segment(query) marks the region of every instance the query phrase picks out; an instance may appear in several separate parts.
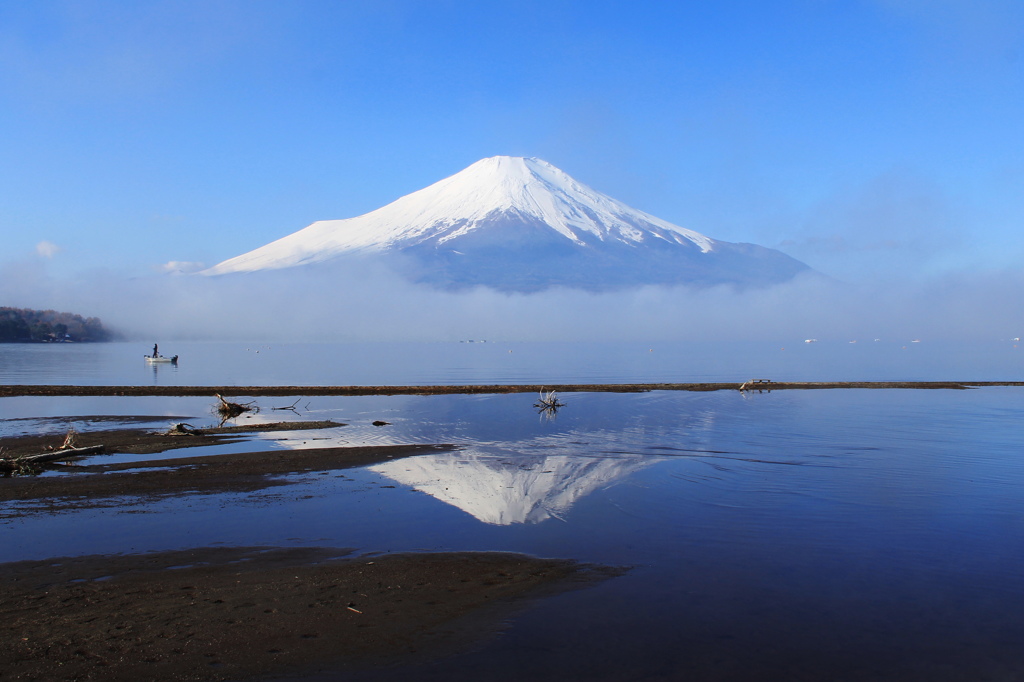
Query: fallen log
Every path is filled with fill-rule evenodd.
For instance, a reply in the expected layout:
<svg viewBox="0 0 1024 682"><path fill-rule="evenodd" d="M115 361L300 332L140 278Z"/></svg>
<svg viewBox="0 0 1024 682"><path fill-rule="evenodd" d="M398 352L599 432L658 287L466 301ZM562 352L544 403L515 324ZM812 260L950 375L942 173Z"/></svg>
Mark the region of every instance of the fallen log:
<svg viewBox="0 0 1024 682"><path fill-rule="evenodd" d="M35 455L26 455L15 458L0 460L0 469L7 470L14 470L23 465L40 463L50 461L58 461L71 458L95 454L102 454L105 448L104 445L75 448L68 448L46 453Z"/></svg>

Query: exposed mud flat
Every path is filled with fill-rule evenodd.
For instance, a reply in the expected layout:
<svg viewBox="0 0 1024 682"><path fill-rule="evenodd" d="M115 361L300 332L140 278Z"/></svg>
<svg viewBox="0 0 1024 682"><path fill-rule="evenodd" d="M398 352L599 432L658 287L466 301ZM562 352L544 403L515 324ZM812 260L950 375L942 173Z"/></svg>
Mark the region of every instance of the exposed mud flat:
<svg viewBox="0 0 1024 682"><path fill-rule="evenodd" d="M19 476L0 480L0 501L23 503L8 507L0 513L0 519L39 513L52 513L73 509L122 506L130 502L137 503L186 494L206 494L252 492L292 483L282 475L368 466L397 458L452 450L454 446L434 445L402 445L396 446L339 447L240 453L111 464L98 464L76 467L75 475L47 477Z"/></svg>
<svg viewBox="0 0 1024 682"><path fill-rule="evenodd" d="M74 434L77 447L105 446L107 454L119 453L132 454L151 454L179 448L207 446L243 441L246 434L267 432L324 429L346 426L342 423L330 421L292 421L246 425L224 426L184 431L123 428L81 432ZM0 445L4 459L47 452L59 447L64 435L46 434L0 438ZM69 423L96 422L100 417L66 417L61 420ZM101 419L109 421L126 422L148 418L125 416L108 416Z"/></svg>
<svg viewBox="0 0 1024 682"><path fill-rule="evenodd" d="M62 465L55 461L43 466L57 466L68 475L42 477L29 475L11 476L0 481L0 501L23 503L0 509L0 518L84 508L121 506L129 498L138 503L174 495L252 492L291 483L281 476L368 466L403 457L449 451L456 447L451 445L391 445L291 449L219 454L102 464L102 456L88 458L89 464ZM328 421L301 421L209 428L180 433L147 431L143 429L114 429L76 434L76 445L80 447L103 445L105 454L153 454L175 449L238 442L253 432L296 431L339 427L344 424ZM19 456L43 453L60 444L60 437L52 435L0 438L4 456L13 460Z"/></svg>
<svg viewBox="0 0 1024 682"><path fill-rule="evenodd" d="M502 619L534 599L619 574L623 571L510 553L474 552L346 557L348 550L315 548L226 548L220 547L124 556L99 555L0 564L0 579L5 587L0 599L0 651L4 680L126 680L159 679L194 680L258 679L269 675L408 661L458 650L496 631Z"/></svg>

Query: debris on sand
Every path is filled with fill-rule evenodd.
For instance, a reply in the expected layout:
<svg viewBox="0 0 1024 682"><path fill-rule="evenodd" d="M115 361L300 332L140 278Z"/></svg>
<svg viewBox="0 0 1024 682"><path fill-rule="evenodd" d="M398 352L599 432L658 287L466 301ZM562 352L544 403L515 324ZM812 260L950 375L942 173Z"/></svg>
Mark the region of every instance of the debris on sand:
<svg viewBox="0 0 1024 682"><path fill-rule="evenodd" d="M197 436L204 435L203 431L194 427L188 423L180 422L170 427L166 433L166 435L175 436L181 435L192 436Z"/></svg>
<svg viewBox="0 0 1024 682"><path fill-rule="evenodd" d="M70 427L60 446L45 445L44 452L38 454L21 452L17 454L9 453L6 448L0 448L0 472L5 478L14 475L38 475L42 470L40 464L62 462L80 457L105 453L105 445L96 445L85 447L79 447L77 432Z"/></svg>
<svg viewBox="0 0 1024 682"><path fill-rule="evenodd" d="M39 473L38 465L44 463L59 462L90 455L103 454L105 449L105 445L76 448L63 448L53 451L36 455L24 455L13 458L0 458L0 471L5 477L13 474L22 475L33 475Z"/></svg>

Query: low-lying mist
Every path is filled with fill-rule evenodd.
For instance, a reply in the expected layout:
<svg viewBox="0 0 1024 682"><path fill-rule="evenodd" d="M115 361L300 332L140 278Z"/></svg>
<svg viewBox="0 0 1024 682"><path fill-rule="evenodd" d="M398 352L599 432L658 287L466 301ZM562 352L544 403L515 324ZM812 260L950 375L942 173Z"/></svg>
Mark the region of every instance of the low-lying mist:
<svg viewBox="0 0 1024 682"><path fill-rule="evenodd" d="M210 277L196 275L158 276L130 279L106 271L64 278L48 273L38 261L0 265L0 305L60 310L101 318L105 325L130 339L285 341L441 341L476 339L517 341L622 340L766 340L791 342L808 338L827 340L939 338L953 340L999 340L1020 336L1023 324L1022 271L948 274L927 279L842 283L813 276L765 289L740 291L727 287L696 289L654 286L601 294L559 288L535 294L508 294L482 288L458 292L441 291L405 282L399 275L369 263L340 270L284 270L259 274Z"/></svg>

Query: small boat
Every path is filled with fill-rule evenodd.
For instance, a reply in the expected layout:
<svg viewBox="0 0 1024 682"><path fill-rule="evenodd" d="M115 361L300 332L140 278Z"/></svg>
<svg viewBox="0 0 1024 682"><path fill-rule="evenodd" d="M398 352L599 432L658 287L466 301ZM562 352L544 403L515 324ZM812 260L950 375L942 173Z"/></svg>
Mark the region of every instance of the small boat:
<svg viewBox="0 0 1024 682"><path fill-rule="evenodd" d="M178 354L170 357L159 355L154 356L150 355L147 355L143 357L147 363L168 363L176 365L178 361Z"/></svg>

